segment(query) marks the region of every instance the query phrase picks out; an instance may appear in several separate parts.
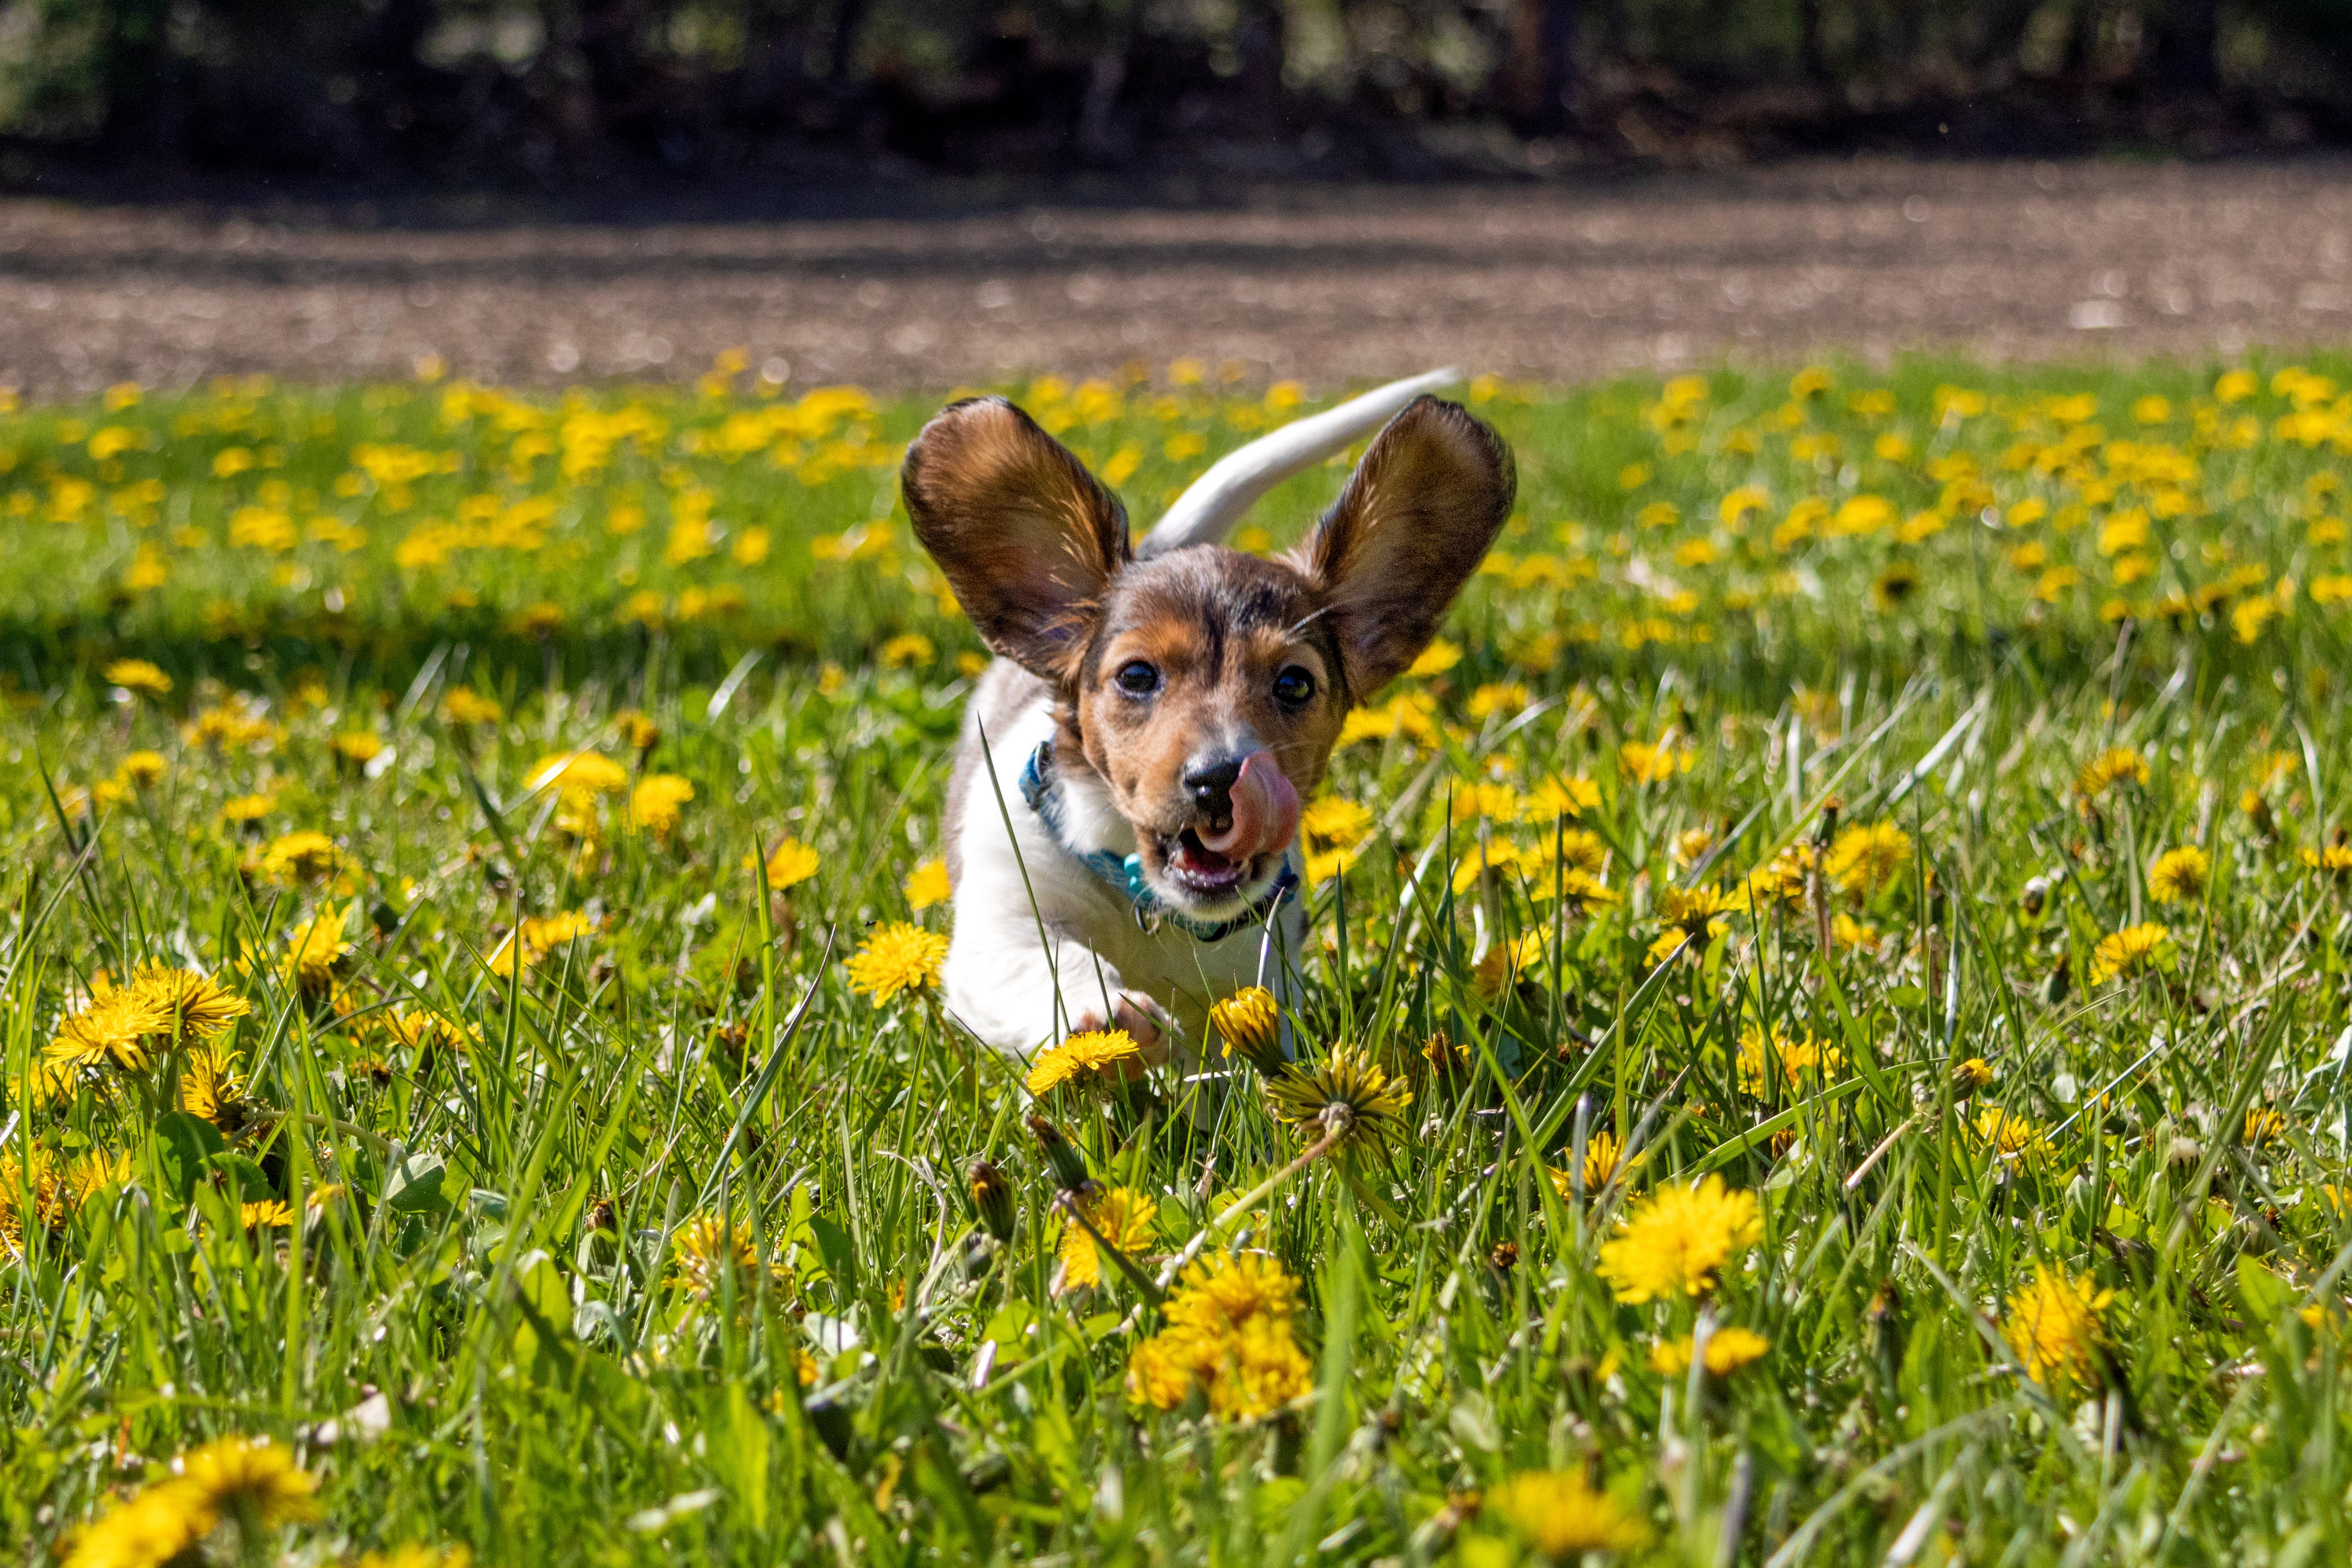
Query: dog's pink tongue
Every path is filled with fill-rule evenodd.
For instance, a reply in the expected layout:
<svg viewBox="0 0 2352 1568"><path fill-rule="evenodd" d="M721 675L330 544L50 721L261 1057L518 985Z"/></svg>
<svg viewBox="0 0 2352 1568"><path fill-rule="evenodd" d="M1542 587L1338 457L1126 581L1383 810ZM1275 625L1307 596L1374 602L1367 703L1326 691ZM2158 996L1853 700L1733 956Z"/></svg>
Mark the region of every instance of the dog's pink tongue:
<svg viewBox="0 0 2352 1568"><path fill-rule="evenodd" d="M1229 859L1239 860L1287 848L1297 833L1300 809L1296 789L1267 751L1260 750L1245 758L1231 793L1233 810L1230 826L1222 833L1199 835L1204 847Z"/></svg>

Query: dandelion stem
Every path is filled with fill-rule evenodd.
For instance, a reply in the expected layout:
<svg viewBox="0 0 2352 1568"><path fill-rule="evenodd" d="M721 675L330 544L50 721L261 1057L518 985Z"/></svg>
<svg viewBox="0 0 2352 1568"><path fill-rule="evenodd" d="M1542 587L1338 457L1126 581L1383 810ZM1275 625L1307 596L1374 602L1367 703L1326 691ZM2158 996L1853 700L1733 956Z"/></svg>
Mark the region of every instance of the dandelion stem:
<svg viewBox="0 0 2352 1568"><path fill-rule="evenodd" d="M1153 1294L1157 1300L1192 1261L1216 1233L1259 1204L1310 1163L1333 1149L1345 1135L1349 1127L1343 1124L1331 1131L1265 1181L1210 1220L1162 1270Z"/></svg>
<svg viewBox="0 0 2352 1568"><path fill-rule="evenodd" d="M1843 1191L1853 1191L1899 1138L1918 1119L1916 1113L1897 1124L1843 1182Z"/></svg>

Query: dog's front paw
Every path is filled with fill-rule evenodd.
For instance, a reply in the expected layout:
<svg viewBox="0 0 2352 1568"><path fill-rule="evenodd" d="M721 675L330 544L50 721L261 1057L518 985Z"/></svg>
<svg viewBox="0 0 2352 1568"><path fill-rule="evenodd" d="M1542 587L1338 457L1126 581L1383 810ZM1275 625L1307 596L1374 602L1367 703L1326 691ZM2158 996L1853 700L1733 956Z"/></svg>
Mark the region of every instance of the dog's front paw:
<svg viewBox="0 0 2352 1568"><path fill-rule="evenodd" d="M1113 1029L1124 1030L1138 1043L1144 1064L1154 1066L1164 1065L1180 1030L1170 1014L1157 1002L1141 992L1123 991L1114 994L1108 1017L1098 1004L1081 1011L1073 1022L1076 1032Z"/></svg>

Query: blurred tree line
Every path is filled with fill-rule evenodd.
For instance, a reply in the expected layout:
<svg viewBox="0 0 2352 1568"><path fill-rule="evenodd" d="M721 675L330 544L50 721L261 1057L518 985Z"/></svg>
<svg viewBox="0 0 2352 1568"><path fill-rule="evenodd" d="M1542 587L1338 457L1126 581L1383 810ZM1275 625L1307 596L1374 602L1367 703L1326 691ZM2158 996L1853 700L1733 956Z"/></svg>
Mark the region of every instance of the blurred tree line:
<svg viewBox="0 0 2352 1568"><path fill-rule="evenodd" d="M876 161L975 171L1200 161L1244 173L1412 173L1486 162L1522 167L1616 152L1696 159L1865 140L1921 141L2003 152L2087 136L2189 141L2338 139L2352 123L2352 0L0 0L0 135L21 149L68 149L110 159L349 173L519 169L551 182L596 176L634 160L652 167Z"/></svg>

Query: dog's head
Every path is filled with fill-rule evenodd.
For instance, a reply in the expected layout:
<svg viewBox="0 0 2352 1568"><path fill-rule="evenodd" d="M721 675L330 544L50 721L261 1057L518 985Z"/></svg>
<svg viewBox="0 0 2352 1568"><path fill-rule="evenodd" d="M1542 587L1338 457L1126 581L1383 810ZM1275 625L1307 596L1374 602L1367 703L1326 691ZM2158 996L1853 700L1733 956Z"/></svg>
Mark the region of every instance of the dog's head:
<svg viewBox="0 0 2352 1568"><path fill-rule="evenodd" d="M1061 755L1092 768L1131 828L1150 885L1163 901L1201 918L1221 918L1256 897L1276 875L1297 831L1298 804L1319 782L1349 706L1381 687L1418 657L1507 517L1515 492L1514 465L1499 437L1459 406L1423 396L1399 413L1373 441L1340 496L1299 549L1276 560L1204 544L1136 559L1120 504L1074 455L1006 400L987 397L951 404L929 423L907 454L902 486L915 529L989 647L1050 682L1057 694Z"/></svg>

